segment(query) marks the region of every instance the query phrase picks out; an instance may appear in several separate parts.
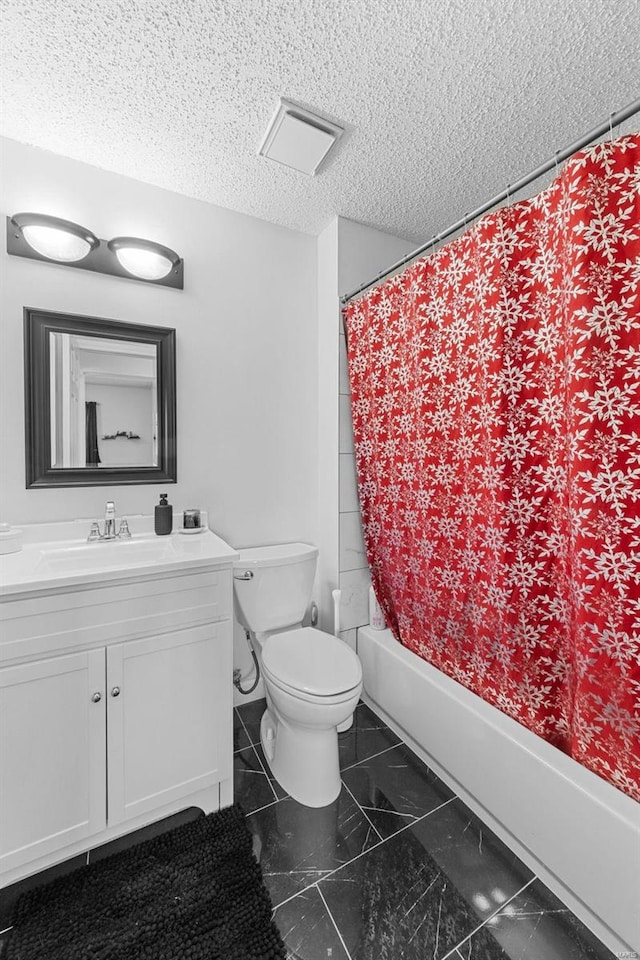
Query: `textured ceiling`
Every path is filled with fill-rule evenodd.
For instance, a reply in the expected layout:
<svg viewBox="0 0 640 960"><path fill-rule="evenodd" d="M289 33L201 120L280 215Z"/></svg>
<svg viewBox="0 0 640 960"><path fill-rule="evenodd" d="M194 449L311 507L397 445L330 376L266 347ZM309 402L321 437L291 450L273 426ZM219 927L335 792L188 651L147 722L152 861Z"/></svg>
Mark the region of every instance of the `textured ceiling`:
<svg viewBox="0 0 640 960"><path fill-rule="evenodd" d="M640 95L640 15L635 0L243 0L2 0L2 127L5 136L194 197L315 235L337 214L419 241L428 238ZM345 124L347 132L319 174L312 178L257 156L257 149L281 95Z"/></svg>

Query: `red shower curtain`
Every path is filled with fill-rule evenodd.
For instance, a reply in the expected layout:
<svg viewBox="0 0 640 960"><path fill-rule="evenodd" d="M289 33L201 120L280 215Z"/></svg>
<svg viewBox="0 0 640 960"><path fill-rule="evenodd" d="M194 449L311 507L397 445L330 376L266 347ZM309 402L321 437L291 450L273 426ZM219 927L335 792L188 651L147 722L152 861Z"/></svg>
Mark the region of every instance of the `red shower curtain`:
<svg viewBox="0 0 640 960"><path fill-rule="evenodd" d="M640 797L640 138L634 135L576 154L544 193L486 216L464 235L348 305L346 316L356 458L365 540L374 586L394 635L404 645L631 796Z"/></svg>

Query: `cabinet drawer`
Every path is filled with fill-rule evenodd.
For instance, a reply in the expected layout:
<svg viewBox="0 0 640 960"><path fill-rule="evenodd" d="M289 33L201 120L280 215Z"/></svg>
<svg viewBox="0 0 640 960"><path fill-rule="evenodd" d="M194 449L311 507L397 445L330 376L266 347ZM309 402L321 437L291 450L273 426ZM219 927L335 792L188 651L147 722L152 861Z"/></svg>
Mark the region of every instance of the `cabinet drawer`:
<svg viewBox="0 0 640 960"><path fill-rule="evenodd" d="M232 607L232 576L230 567L179 575L139 577L126 583L108 583L68 589L64 592L37 595L0 604L0 663L9 663L20 659L52 654L77 647L96 646L230 618Z"/></svg>

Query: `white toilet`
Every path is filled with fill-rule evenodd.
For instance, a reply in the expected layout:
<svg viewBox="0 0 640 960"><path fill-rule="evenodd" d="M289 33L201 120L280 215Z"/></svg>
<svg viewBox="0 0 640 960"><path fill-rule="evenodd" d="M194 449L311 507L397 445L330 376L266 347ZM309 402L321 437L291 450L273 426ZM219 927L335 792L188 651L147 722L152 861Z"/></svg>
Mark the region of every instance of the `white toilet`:
<svg viewBox="0 0 640 960"><path fill-rule="evenodd" d="M362 692L362 669L358 657L348 645L331 634L301 625L311 594L318 554L318 549L303 542L241 549L233 571L237 619L249 631L265 684L267 707L261 722L261 741L266 758L277 781L297 801L311 807L321 807L334 802L340 791L337 727L351 716Z"/></svg>

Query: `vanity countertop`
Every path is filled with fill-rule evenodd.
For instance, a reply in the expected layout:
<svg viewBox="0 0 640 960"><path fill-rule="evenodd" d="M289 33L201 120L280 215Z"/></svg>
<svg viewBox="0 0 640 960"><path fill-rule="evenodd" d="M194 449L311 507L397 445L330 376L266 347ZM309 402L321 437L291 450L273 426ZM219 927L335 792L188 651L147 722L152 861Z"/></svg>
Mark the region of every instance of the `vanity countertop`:
<svg viewBox="0 0 640 960"><path fill-rule="evenodd" d="M27 594L113 581L119 581L204 567L227 566L238 556L237 552L208 528L195 535L188 535L178 532L165 536L157 536L148 529L148 523L139 523L140 532L134 533L130 539L86 542L87 521L59 523L26 525L22 527L24 545L21 551L0 556L0 600L18 599ZM84 536L78 537L81 522ZM131 518L132 530L136 527L135 519Z"/></svg>

